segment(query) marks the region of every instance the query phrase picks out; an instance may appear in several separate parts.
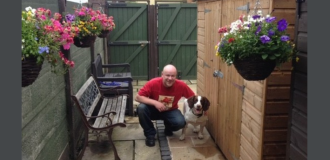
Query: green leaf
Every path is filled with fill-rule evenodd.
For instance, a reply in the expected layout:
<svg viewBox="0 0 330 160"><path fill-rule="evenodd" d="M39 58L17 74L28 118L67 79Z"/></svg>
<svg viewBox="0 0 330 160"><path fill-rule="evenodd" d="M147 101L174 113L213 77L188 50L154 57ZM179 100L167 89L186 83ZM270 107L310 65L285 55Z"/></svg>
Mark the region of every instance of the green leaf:
<svg viewBox="0 0 330 160"><path fill-rule="evenodd" d="M271 60L275 60L277 58L273 55L272 55L268 58Z"/></svg>
<svg viewBox="0 0 330 160"><path fill-rule="evenodd" d="M264 59L266 59L268 56L268 54L263 54L262 57Z"/></svg>
<svg viewBox="0 0 330 160"><path fill-rule="evenodd" d="M280 57L282 55L280 54L276 53L278 54L273 54L277 57Z"/></svg>

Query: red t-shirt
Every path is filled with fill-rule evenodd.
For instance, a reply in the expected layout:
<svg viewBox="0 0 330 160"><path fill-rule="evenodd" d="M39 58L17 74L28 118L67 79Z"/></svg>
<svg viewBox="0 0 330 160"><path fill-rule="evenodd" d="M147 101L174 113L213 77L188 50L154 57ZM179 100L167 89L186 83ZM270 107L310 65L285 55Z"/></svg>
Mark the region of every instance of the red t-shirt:
<svg viewBox="0 0 330 160"><path fill-rule="evenodd" d="M169 107L169 110L177 109L178 107L178 101L183 97L188 98L195 95L195 94L184 82L180 80L176 80L172 87L168 87L170 88L164 87L162 80L162 77L158 77L150 80L139 90L138 94L141 96L149 97L150 98L162 102L165 106Z"/></svg>

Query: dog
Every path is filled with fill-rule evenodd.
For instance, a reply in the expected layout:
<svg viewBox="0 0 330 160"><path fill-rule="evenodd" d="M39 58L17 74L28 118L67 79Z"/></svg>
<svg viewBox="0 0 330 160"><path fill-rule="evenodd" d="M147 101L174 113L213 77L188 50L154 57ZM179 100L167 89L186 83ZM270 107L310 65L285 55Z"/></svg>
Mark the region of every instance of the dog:
<svg viewBox="0 0 330 160"><path fill-rule="evenodd" d="M183 107L183 112L186 122L186 126L182 129L182 133L180 137L179 138L180 140L184 140L185 138L186 130L189 124L193 125L193 132L197 133L198 132L198 137L199 139L203 139L204 138L203 134L203 130L207 120L208 120L208 117L206 115L206 111L209 109L210 105L210 101L204 96L202 96L196 95L184 100ZM200 127L200 129L199 132L196 127L199 125Z"/></svg>

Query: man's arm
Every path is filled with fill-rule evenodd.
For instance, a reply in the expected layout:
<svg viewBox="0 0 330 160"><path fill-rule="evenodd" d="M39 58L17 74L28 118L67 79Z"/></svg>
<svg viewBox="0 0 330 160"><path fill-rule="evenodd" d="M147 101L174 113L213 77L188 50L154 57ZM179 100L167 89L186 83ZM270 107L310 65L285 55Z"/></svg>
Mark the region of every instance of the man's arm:
<svg viewBox="0 0 330 160"><path fill-rule="evenodd" d="M167 109L167 107L162 103L156 100L152 99L149 98L144 96L140 96L138 93L135 99L138 102L153 106L155 106L160 112L168 110Z"/></svg>

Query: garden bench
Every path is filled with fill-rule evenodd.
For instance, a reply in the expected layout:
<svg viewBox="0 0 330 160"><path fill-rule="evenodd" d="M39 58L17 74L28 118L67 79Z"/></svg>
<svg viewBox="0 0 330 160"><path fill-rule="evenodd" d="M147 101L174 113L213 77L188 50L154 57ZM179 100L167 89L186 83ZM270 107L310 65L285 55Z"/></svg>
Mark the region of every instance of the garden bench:
<svg viewBox="0 0 330 160"><path fill-rule="evenodd" d="M92 72L95 79L97 83L104 95L105 96L109 96L119 94L128 94L127 106L126 110L129 116L133 116L134 115L133 106L133 91L132 82L133 80L130 69L130 64L128 63L105 64L102 63L102 58L100 54L98 53L93 63L92 64ZM111 88L118 88L115 90L111 90Z"/></svg>
<svg viewBox="0 0 330 160"><path fill-rule="evenodd" d="M125 120L124 122L127 99L128 95L124 94L117 95L110 97L104 97L93 77L91 75L75 95L72 95L72 99L73 99L81 115L84 124L86 129L85 136L85 143L82 152L83 154L89 141L87 135L91 133L97 136L98 141L101 132L107 132L108 138L113 149L114 153L115 160L120 160L115 146L111 138L113 129L118 126L122 127L126 127ZM117 88L112 88L110 89L114 90Z"/></svg>

